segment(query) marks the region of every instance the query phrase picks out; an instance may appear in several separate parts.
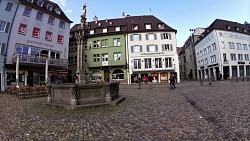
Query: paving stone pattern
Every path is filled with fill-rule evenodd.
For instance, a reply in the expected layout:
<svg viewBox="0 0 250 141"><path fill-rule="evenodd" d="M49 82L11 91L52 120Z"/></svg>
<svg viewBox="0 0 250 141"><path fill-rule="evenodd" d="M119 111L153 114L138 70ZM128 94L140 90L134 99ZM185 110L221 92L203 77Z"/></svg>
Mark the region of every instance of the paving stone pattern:
<svg viewBox="0 0 250 141"><path fill-rule="evenodd" d="M38 98L18 100L16 97L6 94L0 94L0 140L3 141L131 141L140 141L195 140L221 140L236 141L241 140L250 141L250 81L234 83L230 83L230 81L215 81L210 87L206 81L201 87L199 81L185 81L177 85L176 90L169 90L169 84L155 84L151 90L147 85L142 85L142 89L138 89L138 85L134 84L130 85L120 85L120 94L125 96L126 98L123 102L116 106L109 106L86 108L75 110L69 110L42 105L46 98Z"/></svg>

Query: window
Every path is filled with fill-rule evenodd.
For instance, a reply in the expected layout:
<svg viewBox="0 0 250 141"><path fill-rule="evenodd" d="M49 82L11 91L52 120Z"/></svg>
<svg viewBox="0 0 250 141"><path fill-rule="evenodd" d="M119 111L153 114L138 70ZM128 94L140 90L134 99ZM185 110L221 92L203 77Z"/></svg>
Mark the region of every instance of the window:
<svg viewBox="0 0 250 141"><path fill-rule="evenodd" d="M229 46L229 49L234 49L234 43L232 42L228 42Z"/></svg>
<svg viewBox="0 0 250 141"><path fill-rule="evenodd" d="M229 30L231 28L228 24L227 27Z"/></svg>
<svg viewBox="0 0 250 141"><path fill-rule="evenodd" d="M16 45L16 49L15 53L18 54L28 54L29 47L21 45L22 44L18 44Z"/></svg>
<svg viewBox="0 0 250 141"><path fill-rule="evenodd" d="M164 29L164 24L158 24L158 28L160 29Z"/></svg>
<svg viewBox="0 0 250 141"><path fill-rule="evenodd" d="M60 15L61 13L61 12L60 8L56 8L55 10L56 14Z"/></svg>
<svg viewBox="0 0 250 141"><path fill-rule="evenodd" d="M35 19L41 21L42 21L43 15L43 13L39 11L37 11L37 14Z"/></svg>
<svg viewBox="0 0 250 141"><path fill-rule="evenodd" d="M60 20L59 24L59 28L64 29L65 27L65 22L61 20Z"/></svg>
<svg viewBox="0 0 250 141"><path fill-rule="evenodd" d="M131 52L132 52L136 53L137 51L137 53L142 51L142 46L136 45L132 46L131 47Z"/></svg>
<svg viewBox="0 0 250 141"><path fill-rule="evenodd" d="M27 30L27 25L21 23L18 30L18 34L20 34L25 35Z"/></svg>
<svg viewBox="0 0 250 141"><path fill-rule="evenodd" d="M245 54L245 61L249 61L249 55L247 54Z"/></svg>
<svg viewBox="0 0 250 141"><path fill-rule="evenodd" d="M33 48L32 46L31 51L31 53L29 54L39 56L40 54L40 49L38 48Z"/></svg>
<svg viewBox="0 0 250 141"><path fill-rule="evenodd" d="M124 73L121 69L117 69L113 72L112 77L114 79L124 79Z"/></svg>
<svg viewBox="0 0 250 141"><path fill-rule="evenodd" d="M223 62L228 62L226 55L226 53L223 53Z"/></svg>
<svg viewBox="0 0 250 141"><path fill-rule="evenodd" d="M101 47L108 47L108 39L104 39L102 40L101 41Z"/></svg>
<svg viewBox="0 0 250 141"><path fill-rule="evenodd" d="M155 58L155 68L162 68L162 62L161 58Z"/></svg>
<svg viewBox="0 0 250 141"><path fill-rule="evenodd" d="M134 69L141 69L141 59L135 59L133 60L134 64Z"/></svg>
<svg viewBox="0 0 250 141"><path fill-rule="evenodd" d="M115 30L116 31L120 31L120 27L116 27Z"/></svg>
<svg viewBox="0 0 250 141"><path fill-rule="evenodd" d="M0 32L5 32L6 27L7 23L8 22L4 21L0 20Z"/></svg>
<svg viewBox="0 0 250 141"><path fill-rule="evenodd" d="M10 12L12 8L13 4L12 2L8 2L6 7L5 10L5 11L9 11Z"/></svg>
<svg viewBox="0 0 250 141"><path fill-rule="evenodd" d="M132 30L138 30L139 25L132 25Z"/></svg>
<svg viewBox="0 0 250 141"><path fill-rule="evenodd" d="M58 35L57 42L59 44L63 44L63 36L62 35Z"/></svg>
<svg viewBox="0 0 250 141"><path fill-rule="evenodd" d="M52 16L49 16L48 20L48 24L53 25L54 25L54 20L56 19Z"/></svg>
<svg viewBox="0 0 250 141"><path fill-rule="evenodd" d="M104 28L103 31L103 33L107 33L107 28Z"/></svg>
<svg viewBox="0 0 250 141"><path fill-rule="evenodd" d="M236 61L236 54L230 54L230 55L232 61Z"/></svg>
<svg viewBox="0 0 250 141"><path fill-rule="evenodd" d="M46 31L45 40L50 41L52 41L52 32Z"/></svg>
<svg viewBox="0 0 250 141"><path fill-rule="evenodd" d="M167 68L171 68L172 66L172 58L165 58L165 67Z"/></svg>
<svg viewBox="0 0 250 141"><path fill-rule="evenodd" d="M42 0L38 0L37 3L37 4L39 7L43 7L44 1Z"/></svg>
<svg viewBox="0 0 250 141"><path fill-rule="evenodd" d="M93 44L93 48L99 48L100 46L100 41L98 40L93 41L94 45Z"/></svg>
<svg viewBox="0 0 250 141"><path fill-rule="evenodd" d="M33 3L33 0L27 0L28 2Z"/></svg>
<svg viewBox="0 0 250 141"><path fill-rule="evenodd" d="M120 46L121 45L120 38L114 38L113 40L114 46Z"/></svg>
<svg viewBox="0 0 250 141"><path fill-rule="evenodd" d="M162 40L167 39L171 40L171 34L169 33L165 33L161 34L161 39L164 39Z"/></svg>
<svg viewBox="0 0 250 141"><path fill-rule="evenodd" d="M157 39L156 34L152 33L148 33L150 34L146 34L146 40L156 40Z"/></svg>
<svg viewBox="0 0 250 141"><path fill-rule="evenodd" d="M212 52L211 51L211 46L208 46L208 53Z"/></svg>
<svg viewBox="0 0 250 141"><path fill-rule="evenodd" d="M151 29L151 24L146 24L145 27L147 29Z"/></svg>
<svg viewBox="0 0 250 141"><path fill-rule="evenodd" d="M1 55L5 55L6 50L5 46L6 48L6 44L4 43L0 43L0 48L1 54L0 52Z"/></svg>
<svg viewBox="0 0 250 141"><path fill-rule="evenodd" d="M239 61L243 61L243 54L238 54L238 59Z"/></svg>
<svg viewBox="0 0 250 141"><path fill-rule="evenodd" d="M73 64L73 57L68 57L68 60L69 64Z"/></svg>
<svg viewBox="0 0 250 141"><path fill-rule="evenodd" d="M49 11L52 11L53 7L51 4L47 4L47 6L46 6Z"/></svg>
<svg viewBox="0 0 250 141"><path fill-rule="evenodd" d="M205 56L207 53L207 49L205 48L203 50Z"/></svg>
<svg viewBox="0 0 250 141"><path fill-rule="evenodd" d="M225 49L225 45L224 41L221 41L222 47L222 49Z"/></svg>
<svg viewBox="0 0 250 141"><path fill-rule="evenodd" d="M118 61L121 60L121 52L118 52L114 53L114 61Z"/></svg>
<svg viewBox="0 0 250 141"><path fill-rule="evenodd" d="M166 44L162 45L162 51L173 51L173 46L170 44Z"/></svg>
<svg viewBox="0 0 250 141"><path fill-rule="evenodd" d="M247 45L248 44L243 44L243 48L244 50L248 50Z"/></svg>
<svg viewBox="0 0 250 141"><path fill-rule="evenodd" d="M151 58L145 58L144 61L145 65L145 69L149 69L152 68L151 63Z"/></svg>
<svg viewBox="0 0 250 141"><path fill-rule="evenodd" d="M205 65L209 64L208 63L208 59L206 57L204 61Z"/></svg>
<svg viewBox="0 0 250 141"><path fill-rule="evenodd" d="M87 57L87 56L86 54L84 58L85 62L88 62Z"/></svg>
<svg viewBox="0 0 250 141"><path fill-rule="evenodd" d="M99 62L100 60L100 54L93 54L93 61L95 62Z"/></svg>
<svg viewBox="0 0 250 141"><path fill-rule="evenodd" d="M139 34L132 34L134 35L130 35L130 40L133 41L140 41L141 39L141 35Z"/></svg>
<svg viewBox="0 0 250 141"><path fill-rule="evenodd" d="M103 62L108 61L108 53L104 53L103 55L102 53L102 60Z"/></svg>
<svg viewBox="0 0 250 141"><path fill-rule="evenodd" d="M24 16L30 17L31 9L32 8L26 7L25 8L23 13L23 17Z"/></svg>
<svg viewBox="0 0 250 141"><path fill-rule="evenodd" d="M214 55L212 56L210 56L210 61L211 63L216 62L216 56Z"/></svg>
<svg viewBox="0 0 250 141"><path fill-rule="evenodd" d="M240 43L236 43L237 48L238 50L242 50L241 44Z"/></svg>
<svg viewBox="0 0 250 141"><path fill-rule="evenodd" d="M90 35L94 34L94 30L91 30L90 33Z"/></svg>
<svg viewBox="0 0 250 141"><path fill-rule="evenodd" d="M154 52L158 51L157 45L147 45L147 52Z"/></svg>
<svg viewBox="0 0 250 141"><path fill-rule="evenodd" d="M40 36L40 28L38 28L34 27L33 30L32 36L36 38L39 38Z"/></svg>
<svg viewBox="0 0 250 141"><path fill-rule="evenodd" d="M212 45L213 50L216 50L216 44L214 42Z"/></svg>

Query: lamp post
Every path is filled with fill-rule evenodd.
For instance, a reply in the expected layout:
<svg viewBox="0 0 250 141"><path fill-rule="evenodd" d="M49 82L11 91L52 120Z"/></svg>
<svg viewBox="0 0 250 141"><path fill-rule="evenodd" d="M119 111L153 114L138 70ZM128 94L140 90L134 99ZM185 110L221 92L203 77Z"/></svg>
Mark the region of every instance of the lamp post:
<svg viewBox="0 0 250 141"><path fill-rule="evenodd" d="M84 60L85 54L85 47L87 34L86 25L86 2L83 7L83 14L81 16L81 24L77 31L76 31L74 35L77 43L77 69L76 74L77 76L76 83L80 84L84 84L86 83L85 72L85 58Z"/></svg>

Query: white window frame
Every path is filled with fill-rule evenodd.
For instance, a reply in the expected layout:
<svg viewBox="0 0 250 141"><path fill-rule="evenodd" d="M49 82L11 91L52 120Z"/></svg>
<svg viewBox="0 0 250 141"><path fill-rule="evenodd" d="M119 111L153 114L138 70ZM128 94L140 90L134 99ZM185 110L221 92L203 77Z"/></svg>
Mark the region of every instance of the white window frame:
<svg viewBox="0 0 250 141"><path fill-rule="evenodd" d="M113 46L118 47L116 46L121 46L121 43L120 38L114 38L113 41Z"/></svg>
<svg viewBox="0 0 250 141"><path fill-rule="evenodd" d="M5 21L0 20L0 32L5 32L7 24L7 22Z"/></svg>
<svg viewBox="0 0 250 141"><path fill-rule="evenodd" d="M151 69L152 67L152 59L150 58L144 58L144 61L145 69Z"/></svg>
<svg viewBox="0 0 250 141"><path fill-rule="evenodd" d="M120 27L116 27L115 30L116 31L120 31Z"/></svg>
<svg viewBox="0 0 250 141"><path fill-rule="evenodd" d="M120 61L121 59L121 52L115 52L114 55L114 61Z"/></svg>
<svg viewBox="0 0 250 141"><path fill-rule="evenodd" d="M10 12L13 6L13 3L9 1L6 6L5 8L5 12L6 11Z"/></svg>
<svg viewBox="0 0 250 141"><path fill-rule="evenodd" d="M133 60L134 64L133 62L134 66L134 69L141 69L141 59L135 59Z"/></svg>
<svg viewBox="0 0 250 141"><path fill-rule="evenodd" d="M145 29L151 29L152 27L152 25L150 24L145 24Z"/></svg>
<svg viewBox="0 0 250 141"><path fill-rule="evenodd" d="M154 59L155 61L155 68L162 68L162 58L156 58Z"/></svg>

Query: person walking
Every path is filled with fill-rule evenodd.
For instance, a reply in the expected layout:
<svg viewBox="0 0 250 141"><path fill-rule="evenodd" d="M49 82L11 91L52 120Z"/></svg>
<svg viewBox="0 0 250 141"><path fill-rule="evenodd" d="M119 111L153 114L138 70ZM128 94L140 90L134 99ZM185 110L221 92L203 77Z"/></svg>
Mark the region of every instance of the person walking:
<svg viewBox="0 0 250 141"><path fill-rule="evenodd" d="M142 81L141 76L139 73L137 81L139 88L140 89Z"/></svg>
<svg viewBox="0 0 250 141"><path fill-rule="evenodd" d="M152 88L151 83L152 85L153 78L150 74L148 77L149 84L150 90Z"/></svg>
<svg viewBox="0 0 250 141"><path fill-rule="evenodd" d="M171 74L169 81L170 79L170 91L172 89L173 91L176 87L175 86L175 77L173 73L172 76Z"/></svg>

